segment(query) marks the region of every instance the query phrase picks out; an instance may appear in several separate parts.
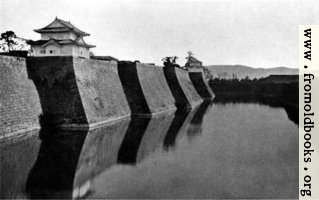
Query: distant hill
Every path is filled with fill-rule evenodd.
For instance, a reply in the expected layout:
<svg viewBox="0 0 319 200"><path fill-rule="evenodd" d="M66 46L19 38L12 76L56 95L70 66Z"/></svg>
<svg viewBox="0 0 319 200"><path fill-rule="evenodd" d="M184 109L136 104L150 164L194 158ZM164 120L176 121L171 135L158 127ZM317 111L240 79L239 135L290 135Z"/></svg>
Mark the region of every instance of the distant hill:
<svg viewBox="0 0 319 200"><path fill-rule="evenodd" d="M212 65L208 66L203 66L208 69L210 73L214 78L218 77L220 78L224 78L228 79L236 77L239 79L243 79L247 76L251 79L257 78L268 77L267 76L276 74L278 75L287 74L291 75L292 74L298 74L298 69L292 68L283 67L267 68L255 68L242 65Z"/></svg>

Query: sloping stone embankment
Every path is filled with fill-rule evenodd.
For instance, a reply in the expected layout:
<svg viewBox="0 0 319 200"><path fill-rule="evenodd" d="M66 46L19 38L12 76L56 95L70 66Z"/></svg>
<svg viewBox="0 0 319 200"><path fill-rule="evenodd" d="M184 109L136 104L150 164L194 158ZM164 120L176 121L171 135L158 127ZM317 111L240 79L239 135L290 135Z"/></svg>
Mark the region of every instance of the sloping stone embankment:
<svg viewBox="0 0 319 200"><path fill-rule="evenodd" d="M0 56L0 111L1 115L0 120L0 139L8 137L17 135L20 133L33 130L40 128L39 119L42 112L39 97L36 89L32 81L28 77L26 65L26 60L22 58L6 56Z"/></svg>
<svg viewBox="0 0 319 200"><path fill-rule="evenodd" d="M202 102L203 100L198 93L195 88L191 81L189 76L188 71L175 67L164 67L165 76L176 102L176 106L179 108L185 108L189 109L194 108Z"/></svg>
<svg viewBox="0 0 319 200"><path fill-rule="evenodd" d="M120 78L123 86L126 97L130 105L131 110L133 114L141 115L142 114L157 114L165 112L172 110L176 110L174 98L170 90L164 75L163 68L156 66L138 63L133 62L121 61L118 66Z"/></svg>

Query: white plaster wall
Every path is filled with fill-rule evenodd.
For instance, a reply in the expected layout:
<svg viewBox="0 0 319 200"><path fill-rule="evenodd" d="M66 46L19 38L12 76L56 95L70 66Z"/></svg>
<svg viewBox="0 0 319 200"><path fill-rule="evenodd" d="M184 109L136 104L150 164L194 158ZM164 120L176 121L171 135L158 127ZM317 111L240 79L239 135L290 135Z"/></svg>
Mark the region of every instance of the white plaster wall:
<svg viewBox="0 0 319 200"><path fill-rule="evenodd" d="M35 56L39 57L48 56L61 56L61 49L63 49L58 46L54 45L49 45L45 47L39 46L35 46L33 47L34 55ZM45 50L45 54L41 54L40 50ZM55 52L55 53L50 54L52 53L49 52L52 50L56 51Z"/></svg>
<svg viewBox="0 0 319 200"><path fill-rule="evenodd" d="M63 33L41 33L41 40L50 40L48 39L52 38L57 40L66 39L76 40L77 36L75 33L71 32L67 32Z"/></svg>
<svg viewBox="0 0 319 200"><path fill-rule="evenodd" d="M70 31L69 39L75 40L77 37L77 35L75 33L71 32Z"/></svg>
<svg viewBox="0 0 319 200"><path fill-rule="evenodd" d="M45 56L69 56L80 57L89 58L89 49L84 47L80 47L71 45L67 45L59 46L53 45L49 45L44 48L40 46L33 46L34 56L40 57ZM41 55L40 50L45 49L46 51L46 53ZM56 54L50 54L50 50L56 50ZM82 51L82 56L81 54Z"/></svg>
<svg viewBox="0 0 319 200"><path fill-rule="evenodd" d="M41 35L41 39L44 40L49 40L51 38L58 40L65 39L71 39L70 33L68 32L64 32L66 33L42 33Z"/></svg>
<svg viewBox="0 0 319 200"><path fill-rule="evenodd" d="M73 45L64 45L62 46L61 47L61 55L64 56L74 56L73 53L73 47L74 49Z"/></svg>
<svg viewBox="0 0 319 200"><path fill-rule="evenodd" d="M46 51L46 56L59 56L61 54L60 51L60 46L55 45L51 44L49 45L48 45L45 47ZM54 53L50 53L50 51L55 51Z"/></svg>
<svg viewBox="0 0 319 200"><path fill-rule="evenodd" d="M74 56L78 56L79 54L79 47L77 46L76 45L73 49L73 54Z"/></svg>
<svg viewBox="0 0 319 200"><path fill-rule="evenodd" d="M89 58L89 49L84 47L79 47L79 49L78 56L81 57Z"/></svg>
<svg viewBox="0 0 319 200"><path fill-rule="evenodd" d="M34 56L44 56L46 55L41 55L40 52L41 49L44 49L38 46L34 46L33 48L33 52Z"/></svg>

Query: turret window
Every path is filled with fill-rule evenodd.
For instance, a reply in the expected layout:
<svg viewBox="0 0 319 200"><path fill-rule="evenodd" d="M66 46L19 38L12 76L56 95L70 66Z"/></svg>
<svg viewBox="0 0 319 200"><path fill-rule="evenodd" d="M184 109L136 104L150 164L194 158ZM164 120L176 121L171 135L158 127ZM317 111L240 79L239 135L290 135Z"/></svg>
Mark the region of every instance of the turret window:
<svg viewBox="0 0 319 200"><path fill-rule="evenodd" d="M44 50L40 50L40 54L45 54L47 52Z"/></svg>

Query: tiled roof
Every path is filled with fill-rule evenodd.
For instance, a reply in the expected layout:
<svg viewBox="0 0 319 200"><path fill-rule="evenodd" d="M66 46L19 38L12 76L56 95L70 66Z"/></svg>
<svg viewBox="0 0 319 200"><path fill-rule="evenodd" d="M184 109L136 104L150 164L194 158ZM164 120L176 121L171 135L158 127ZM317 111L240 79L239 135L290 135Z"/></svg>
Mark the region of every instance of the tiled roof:
<svg viewBox="0 0 319 200"><path fill-rule="evenodd" d="M189 57L187 62L202 62L200 61L194 57L191 56Z"/></svg>
<svg viewBox="0 0 319 200"><path fill-rule="evenodd" d="M102 60L107 60L108 61L113 60L118 61L118 59L111 56L91 56L91 59Z"/></svg>
<svg viewBox="0 0 319 200"><path fill-rule="evenodd" d="M29 41L29 44L33 46L43 46L50 42L52 42L59 45L74 44L74 45L86 47L91 48L96 46L92 45L79 43L76 41L70 39L64 40L59 40L51 39L49 40L41 40L33 41Z"/></svg>
<svg viewBox="0 0 319 200"><path fill-rule="evenodd" d="M39 33L52 32L60 32L73 31L81 35L86 36L87 36L91 35L79 29L69 22L65 21L61 19L55 18L55 20L45 27L40 29L35 29L34 31ZM56 21L58 22L63 26L59 27L50 27L51 24L55 22Z"/></svg>

